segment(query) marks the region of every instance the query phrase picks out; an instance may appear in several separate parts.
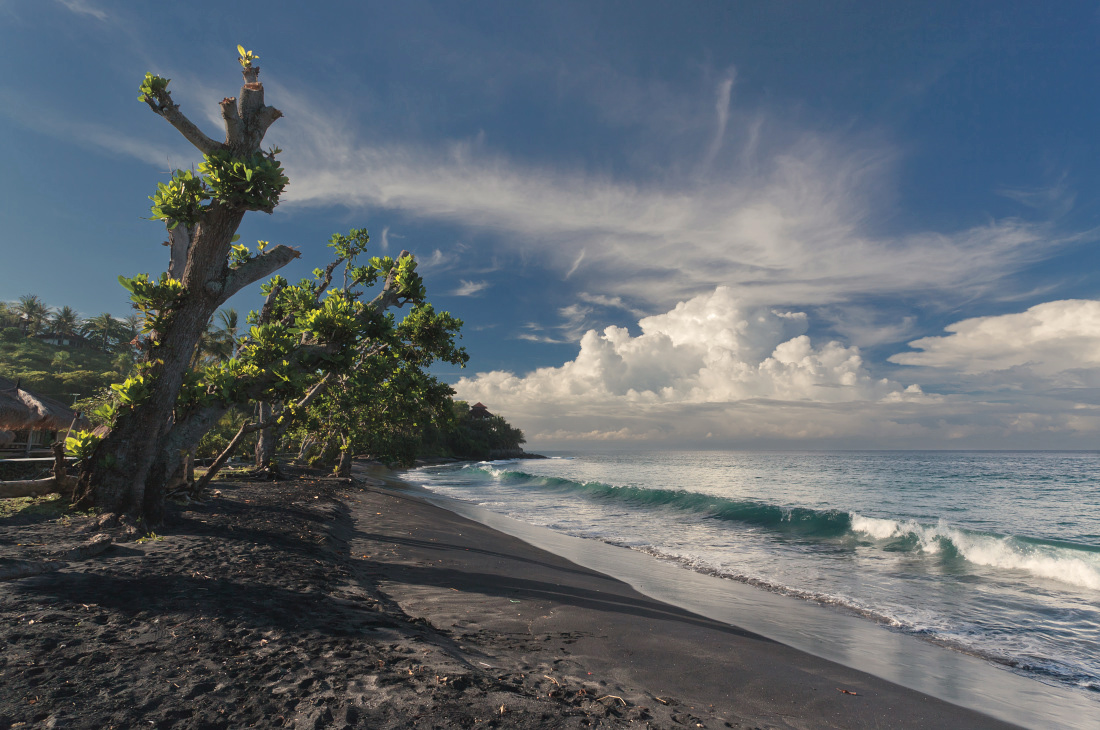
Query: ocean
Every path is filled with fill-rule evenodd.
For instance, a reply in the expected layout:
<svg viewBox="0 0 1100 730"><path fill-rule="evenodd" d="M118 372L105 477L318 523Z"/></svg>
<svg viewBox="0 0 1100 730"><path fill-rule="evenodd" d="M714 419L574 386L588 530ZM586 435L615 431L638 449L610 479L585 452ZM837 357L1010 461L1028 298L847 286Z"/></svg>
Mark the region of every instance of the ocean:
<svg viewBox="0 0 1100 730"><path fill-rule="evenodd" d="M433 492L560 533L630 548L689 571L718 577L865 619L887 629L983 659L1019 675L1064 688L1100 703L1100 452L721 452L633 451L556 454L547 459L453 464L412 469L404 478Z"/></svg>

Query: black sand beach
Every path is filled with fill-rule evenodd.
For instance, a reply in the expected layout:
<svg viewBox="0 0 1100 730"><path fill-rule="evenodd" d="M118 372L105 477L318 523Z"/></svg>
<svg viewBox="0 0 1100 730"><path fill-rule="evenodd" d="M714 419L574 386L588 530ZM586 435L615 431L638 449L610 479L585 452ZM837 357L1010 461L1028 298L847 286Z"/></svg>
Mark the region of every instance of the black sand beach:
<svg viewBox="0 0 1100 730"><path fill-rule="evenodd" d="M1003 723L737 629L649 599L628 586L425 502L409 492L300 476L280 483L218 483L220 494L207 503L174 509L160 539L134 542L119 527L103 529L90 520L44 521L25 514L0 520L0 559L48 559L97 532L110 533L116 542L108 551L50 573L0 583L0 727L168 727L193 728L266 727L494 727L993 728Z"/></svg>

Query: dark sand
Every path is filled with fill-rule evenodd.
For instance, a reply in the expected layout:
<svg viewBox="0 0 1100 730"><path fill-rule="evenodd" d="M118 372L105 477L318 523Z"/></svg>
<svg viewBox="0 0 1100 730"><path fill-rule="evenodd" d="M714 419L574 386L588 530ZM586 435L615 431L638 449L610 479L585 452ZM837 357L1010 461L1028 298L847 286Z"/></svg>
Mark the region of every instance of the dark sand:
<svg viewBox="0 0 1100 730"><path fill-rule="evenodd" d="M68 563L58 572L0 583L0 727L346 728L494 727L993 728L1003 723L644 597L627 586L432 505L407 492L298 478L279 483L218 483L221 494L207 503L174 509L160 541L128 542L121 527L108 530L118 543L100 556ZM45 521L21 516L0 520L0 559L47 559L101 530L87 520Z"/></svg>

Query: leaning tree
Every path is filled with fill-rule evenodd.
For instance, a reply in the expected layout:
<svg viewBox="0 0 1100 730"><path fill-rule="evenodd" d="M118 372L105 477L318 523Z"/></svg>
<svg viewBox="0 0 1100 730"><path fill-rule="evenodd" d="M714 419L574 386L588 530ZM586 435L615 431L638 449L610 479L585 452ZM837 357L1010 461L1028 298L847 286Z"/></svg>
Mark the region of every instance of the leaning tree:
<svg viewBox="0 0 1100 730"><path fill-rule="evenodd" d="M144 275L119 280L131 291L134 303L145 316L146 353L137 370L119 393L121 405L109 434L96 448L89 477L93 500L102 510L140 516L161 514L163 494L146 501L146 481L161 438L171 424L173 409L196 344L215 311L241 289L269 275L299 256L296 250L278 244L234 267L232 257L237 229L247 211L272 212L288 181L276 157L279 149L261 150L266 131L283 113L266 104L254 54L239 47L244 82L237 98L225 97L219 104L226 134L222 142L208 136L181 111L168 90L169 79L146 73L138 99L167 121L203 154L197 172L177 170L168 182L159 184L153 196L152 218L164 221L169 233L170 259L168 270L156 280Z"/></svg>

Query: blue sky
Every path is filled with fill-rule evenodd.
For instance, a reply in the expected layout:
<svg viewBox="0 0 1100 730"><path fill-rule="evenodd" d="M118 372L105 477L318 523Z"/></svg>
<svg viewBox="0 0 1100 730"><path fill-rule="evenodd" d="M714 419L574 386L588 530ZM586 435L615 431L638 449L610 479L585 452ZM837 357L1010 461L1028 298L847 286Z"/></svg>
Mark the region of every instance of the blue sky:
<svg viewBox="0 0 1100 730"><path fill-rule="evenodd" d="M135 100L146 70L170 77L176 102L214 137L218 134L217 101L238 91L237 43L257 52L269 103L286 112L267 137L279 147L292 185L275 215L250 214L241 236L301 247L303 258L283 272L293 278L323 263L330 233L367 226L380 253L415 252L435 303L465 319L470 368L438 371L466 398L483 401L525 429L532 447L690 446L807 448L1095 448L1100 422L1100 306L1096 270L1100 264L1100 145L1096 144L1100 17L1094 3L929 2L735 3L326 3L306 10L296 2L139 4L98 0L0 1L0 133L1 299L37 292L51 305L69 304L85 314L128 312L116 275L165 269L164 231L145 217L154 183L197 158L175 131ZM233 301L242 310L257 305L252 292Z"/></svg>

